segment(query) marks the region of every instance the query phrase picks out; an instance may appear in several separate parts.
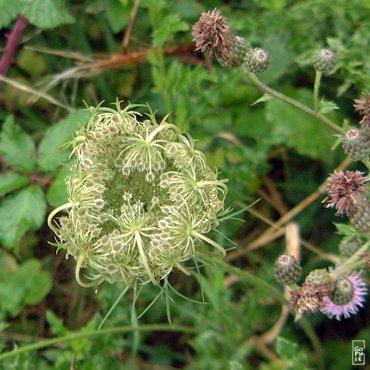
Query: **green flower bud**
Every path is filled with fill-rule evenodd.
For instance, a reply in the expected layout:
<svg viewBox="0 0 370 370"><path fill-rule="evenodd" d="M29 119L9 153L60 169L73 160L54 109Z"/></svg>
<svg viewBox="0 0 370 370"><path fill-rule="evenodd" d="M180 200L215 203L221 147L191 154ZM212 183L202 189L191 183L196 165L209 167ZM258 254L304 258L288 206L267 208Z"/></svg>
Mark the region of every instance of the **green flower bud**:
<svg viewBox="0 0 370 370"><path fill-rule="evenodd" d="M336 57L334 52L329 49L322 49L317 52L316 53L313 58L313 65L316 71L321 72L325 74L329 74L335 66L336 64Z"/></svg>
<svg viewBox="0 0 370 370"><path fill-rule="evenodd" d="M346 154L356 160L359 160L368 158L370 154L370 135L361 129L353 128L346 132L344 139L343 148Z"/></svg>
<svg viewBox="0 0 370 370"><path fill-rule="evenodd" d="M370 202L365 195L356 197L353 201L354 207L353 212L349 215L349 219L352 224L357 231L368 234L370 235Z"/></svg>
<svg viewBox="0 0 370 370"><path fill-rule="evenodd" d="M274 270L274 274L276 281L282 285L289 285L298 282L301 276L302 269L295 257L291 255L281 255L275 262Z"/></svg>
<svg viewBox="0 0 370 370"><path fill-rule="evenodd" d="M341 257L346 259L347 258L351 257L361 246L361 244L358 239L354 238L345 238L344 240L343 238L339 245L339 252Z"/></svg>
<svg viewBox="0 0 370 370"><path fill-rule="evenodd" d="M248 51L245 56L243 65L245 69L253 73L256 73L265 71L268 67L270 63L270 57L268 52L261 48L253 48Z"/></svg>
<svg viewBox="0 0 370 370"><path fill-rule="evenodd" d="M313 287L318 291L319 291L322 296L328 295L333 289L334 288L333 281L329 272L324 269L316 269L312 271L311 271L309 275L307 276L305 280L304 285L309 285Z"/></svg>
<svg viewBox="0 0 370 370"><path fill-rule="evenodd" d="M194 141L188 136L181 134L177 127L164 120L158 125L152 112L145 121L138 121L139 114L131 110L131 105L123 110L117 102L116 110L102 107L94 108L89 122L76 133L73 143L74 163L67 181L69 203L52 212L48 223L58 236L57 247L64 249L77 260L76 277L82 286L95 286L106 280L110 282L122 280L129 285L151 282L157 284L171 272L174 267L188 274L184 265L186 261L196 258L196 250L208 244L225 254L224 248L205 235L218 226L218 217L223 210L227 188L224 181L218 179L218 175L207 163L204 155L194 148ZM88 268L94 281L88 284L81 282L80 268ZM51 222L55 214L62 210L67 210L67 214L59 218L58 227Z"/></svg>
<svg viewBox="0 0 370 370"><path fill-rule="evenodd" d="M343 277L336 279L334 283L334 289L329 296L330 300L334 303L341 306L345 305L349 303L350 303L353 298L355 290L353 285L351 281L347 278Z"/></svg>

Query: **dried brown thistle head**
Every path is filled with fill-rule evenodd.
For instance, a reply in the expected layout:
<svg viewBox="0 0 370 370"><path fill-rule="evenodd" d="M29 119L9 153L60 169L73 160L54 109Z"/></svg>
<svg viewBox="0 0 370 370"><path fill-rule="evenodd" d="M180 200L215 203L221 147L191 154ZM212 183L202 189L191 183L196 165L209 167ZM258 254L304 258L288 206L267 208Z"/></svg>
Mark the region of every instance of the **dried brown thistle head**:
<svg viewBox="0 0 370 370"><path fill-rule="evenodd" d="M359 171L347 171L341 172L336 172L329 177L327 184L328 196L322 201L327 203L327 207L335 207L338 214L346 214L350 217L356 212L356 200L363 197L367 190L365 184L369 179L363 175L363 173Z"/></svg>
<svg viewBox="0 0 370 370"><path fill-rule="evenodd" d="M370 129L370 94L363 94L363 100L357 99L353 102L355 102L354 106L356 111L360 113L363 117L361 121L360 122L361 127L364 128Z"/></svg>

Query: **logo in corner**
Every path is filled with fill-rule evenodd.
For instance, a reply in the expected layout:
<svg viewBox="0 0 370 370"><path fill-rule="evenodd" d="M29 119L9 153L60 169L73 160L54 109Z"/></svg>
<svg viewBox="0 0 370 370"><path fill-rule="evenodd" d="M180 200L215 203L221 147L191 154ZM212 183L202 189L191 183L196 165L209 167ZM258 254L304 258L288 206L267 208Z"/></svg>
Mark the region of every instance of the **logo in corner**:
<svg viewBox="0 0 370 370"><path fill-rule="evenodd" d="M365 340L353 340L352 343L352 365L365 365Z"/></svg>

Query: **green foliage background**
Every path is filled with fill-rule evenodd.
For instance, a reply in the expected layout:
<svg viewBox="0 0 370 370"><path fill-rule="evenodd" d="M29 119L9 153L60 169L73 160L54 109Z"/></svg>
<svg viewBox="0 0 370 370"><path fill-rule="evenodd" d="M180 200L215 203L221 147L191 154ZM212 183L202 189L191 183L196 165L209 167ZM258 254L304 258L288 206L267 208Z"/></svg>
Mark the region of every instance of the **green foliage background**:
<svg viewBox="0 0 370 370"><path fill-rule="evenodd" d="M260 76L263 82L312 107L313 71L310 58L317 49L327 45L337 53L338 64L335 73L322 81L325 113L341 125L357 125L358 117L353 112L352 101L370 86L369 36L370 32L370 4L367 0L250 1L140 0L128 47L124 50L122 42L134 4L132 0L57 1L49 0L0 0L1 47L5 48L6 38L18 15L24 15L29 21L14 63L8 72L7 77L57 99L58 105L18 89L8 83L1 86L0 199L0 349L4 351L45 338L95 330L124 288L121 284L105 285L96 292L78 287L73 276L74 261L65 259L63 253L55 254L52 232L45 226L46 214L67 200L64 179L68 170L70 148L65 145L88 116L83 107L120 100L148 104L162 116L171 111L171 120L198 140L197 145L229 181L228 205L236 210L261 198L255 208L273 221L311 194L345 157L340 147L333 149L336 139L332 132L314 119L276 99L255 103L262 95L246 81L242 69L226 70L193 52L190 30L201 12L217 7L221 9L235 31L255 45L263 47L271 53L272 67ZM206 267L198 280L174 272L172 283L188 300L174 293L169 301L158 299L140 319L132 322L158 295L159 289L145 285L134 307L132 291L117 306L103 328L132 324L136 330L127 334L117 333L72 340L40 351L31 351L5 361L0 366L5 369L264 369L349 369L351 365L351 339L370 339L366 310L349 320L337 322L318 314L295 322L289 317L278 338L265 349L256 345L256 336L270 329L279 318L281 307L269 291L242 280L232 283L229 274L221 269ZM336 253L339 239L332 224L336 218L317 201L295 217L302 236L324 252ZM281 237L234 260L233 264L277 287L273 279L273 261L286 247ZM226 221L220 229L229 239L219 237L218 242L235 251L251 242L268 227L249 213L241 213L242 221ZM167 322L166 304L171 306L172 323L197 328L197 333L141 331L137 327ZM304 271L329 264L310 251L302 249ZM104 68L97 68L93 60L124 54L128 56L117 68L111 59ZM284 205L280 207L263 194L270 191L267 180L273 183ZM341 110L333 110L330 101L334 101ZM353 168L362 169L358 162Z"/></svg>

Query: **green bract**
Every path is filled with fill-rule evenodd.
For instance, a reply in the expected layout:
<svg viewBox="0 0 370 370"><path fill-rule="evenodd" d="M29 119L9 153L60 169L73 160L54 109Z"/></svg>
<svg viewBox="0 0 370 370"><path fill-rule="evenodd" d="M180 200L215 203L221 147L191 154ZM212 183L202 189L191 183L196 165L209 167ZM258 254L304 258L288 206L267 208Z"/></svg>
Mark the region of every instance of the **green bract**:
<svg viewBox="0 0 370 370"><path fill-rule="evenodd" d="M151 282L156 285L176 267L186 273L185 262L195 257L196 250L206 243L225 253L222 247L205 235L218 226L218 217L224 208L224 200L227 190L224 180L218 180L216 171L209 167L203 154L194 148L194 142L190 137L179 132L178 128L164 120L157 125L153 112L148 115L149 119L139 122L137 113L131 110L132 105L122 110L117 102L116 110L100 107L92 109L92 115L86 126L76 132L73 142L73 152L76 158L67 181L69 202L55 210L49 215L49 224L58 236L57 247L64 249L77 260L76 277L82 286L94 286L106 280L110 282L122 280L129 285ZM90 269L92 282L83 284L80 277L81 267ZM60 210L67 210L67 215L59 217L58 225L52 224L53 218Z"/></svg>

